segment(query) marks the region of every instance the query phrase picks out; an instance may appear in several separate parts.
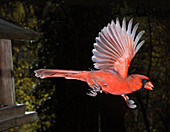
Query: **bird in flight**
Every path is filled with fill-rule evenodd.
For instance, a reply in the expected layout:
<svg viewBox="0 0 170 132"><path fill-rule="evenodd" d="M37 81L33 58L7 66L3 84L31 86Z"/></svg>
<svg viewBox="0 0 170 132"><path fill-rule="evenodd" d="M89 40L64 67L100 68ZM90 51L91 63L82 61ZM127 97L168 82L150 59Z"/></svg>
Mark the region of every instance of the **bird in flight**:
<svg viewBox="0 0 170 132"><path fill-rule="evenodd" d="M126 29L126 19L124 18L122 22L122 26L120 26L120 23L117 17L116 22L112 21L105 27L101 31L96 38L96 43L94 43L94 48L92 51L93 53L92 60L94 63L94 67L98 70L84 71L67 70L51 69L43 69L35 70L35 76L40 78L57 77L63 77L67 79L75 79L87 82L90 87L91 87L90 91L91 92L87 94L91 96L96 96L98 92L102 92L109 93L115 95L121 95L125 100L129 108L136 108L135 102L128 97L127 94L144 89L153 90L153 85L149 79L149 78L143 75L135 74L128 75L128 71L131 61L135 55L144 43L144 40L140 42L138 41L144 33L144 31L139 32L138 35L135 35L139 24L138 22L133 28L132 25L133 19L130 20Z"/></svg>

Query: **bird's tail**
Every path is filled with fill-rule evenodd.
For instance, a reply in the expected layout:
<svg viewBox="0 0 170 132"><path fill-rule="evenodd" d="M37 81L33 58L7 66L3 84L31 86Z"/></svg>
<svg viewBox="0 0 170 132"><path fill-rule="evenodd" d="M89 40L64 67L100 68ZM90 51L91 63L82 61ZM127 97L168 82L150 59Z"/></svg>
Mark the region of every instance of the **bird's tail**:
<svg viewBox="0 0 170 132"><path fill-rule="evenodd" d="M38 77L42 78L43 80L43 78L54 77L63 77L67 79L75 79L83 81L87 81L87 79L89 75L89 71L80 71L66 70L50 69L41 69L33 71L35 72L35 76Z"/></svg>

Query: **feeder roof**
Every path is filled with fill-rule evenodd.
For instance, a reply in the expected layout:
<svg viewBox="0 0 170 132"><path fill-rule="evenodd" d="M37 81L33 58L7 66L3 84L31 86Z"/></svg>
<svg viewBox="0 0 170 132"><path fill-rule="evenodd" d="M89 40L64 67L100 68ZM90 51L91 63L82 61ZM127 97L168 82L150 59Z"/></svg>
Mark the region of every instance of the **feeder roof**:
<svg viewBox="0 0 170 132"><path fill-rule="evenodd" d="M22 27L16 25L8 22L2 19L0 19L0 39L4 39L17 40L34 40L34 41L39 39L40 35L40 34L34 31L32 31Z"/></svg>

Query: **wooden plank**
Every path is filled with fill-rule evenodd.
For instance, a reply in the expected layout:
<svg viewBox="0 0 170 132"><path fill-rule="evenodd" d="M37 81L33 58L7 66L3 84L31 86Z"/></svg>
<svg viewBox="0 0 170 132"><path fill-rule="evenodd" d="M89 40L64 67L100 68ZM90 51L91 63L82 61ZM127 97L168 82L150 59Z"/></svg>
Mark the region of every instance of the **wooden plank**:
<svg viewBox="0 0 170 132"><path fill-rule="evenodd" d="M16 104L18 105L5 106L7 107L0 108L0 121L5 119L13 117L24 114L25 112L25 110L26 106L22 104Z"/></svg>
<svg viewBox="0 0 170 132"><path fill-rule="evenodd" d="M13 24L6 21L2 19L0 19L0 38L4 39L17 40L38 40L40 36L40 34L36 32L29 30L26 29Z"/></svg>
<svg viewBox="0 0 170 132"><path fill-rule="evenodd" d="M13 73L13 64L12 57L11 44L11 40L1 39L0 40L0 55L1 53L0 58L0 103L6 105L14 105L15 103L15 95L14 80L13 82L14 78L14 77L12 73Z"/></svg>
<svg viewBox="0 0 170 132"><path fill-rule="evenodd" d="M37 113L35 112L24 112L26 113L15 117L14 117L2 120L0 120L0 131L6 130L14 127L29 123L37 120Z"/></svg>

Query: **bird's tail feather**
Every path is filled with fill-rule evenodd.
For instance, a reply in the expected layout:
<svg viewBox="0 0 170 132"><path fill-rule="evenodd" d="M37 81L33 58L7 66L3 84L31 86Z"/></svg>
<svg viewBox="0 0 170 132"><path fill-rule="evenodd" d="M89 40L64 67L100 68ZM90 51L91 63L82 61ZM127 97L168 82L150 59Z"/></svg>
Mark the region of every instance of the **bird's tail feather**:
<svg viewBox="0 0 170 132"><path fill-rule="evenodd" d="M35 72L35 76L38 77L42 78L55 77L63 77L67 79L75 79L83 81L87 81L87 79L89 75L89 71L82 71L66 70L50 69L41 69L33 71Z"/></svg>

